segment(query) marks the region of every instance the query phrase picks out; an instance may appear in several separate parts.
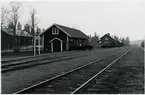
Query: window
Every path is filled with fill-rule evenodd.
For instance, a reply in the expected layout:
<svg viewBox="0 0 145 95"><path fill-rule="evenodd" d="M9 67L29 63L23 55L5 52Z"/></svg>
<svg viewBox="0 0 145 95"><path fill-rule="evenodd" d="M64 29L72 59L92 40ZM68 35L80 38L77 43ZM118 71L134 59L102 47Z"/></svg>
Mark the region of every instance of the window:
<svg viewBox="0 0 145 95"><path fill-rule="evenodd" d="M73 40L73 38L70 38L71 43Z"/></svg>
<svg viewBox="0 0 145 95"><path fill-rule="evenodd" d="M110 39L106 38L104 39L107 41Z"/></svg>
<svg viewBox="0 0 145 95"><path fill-rule="evenodd" d="M59 29L57 28L52 28L52 34L54 35L58 35L59 33Z"/></svg>

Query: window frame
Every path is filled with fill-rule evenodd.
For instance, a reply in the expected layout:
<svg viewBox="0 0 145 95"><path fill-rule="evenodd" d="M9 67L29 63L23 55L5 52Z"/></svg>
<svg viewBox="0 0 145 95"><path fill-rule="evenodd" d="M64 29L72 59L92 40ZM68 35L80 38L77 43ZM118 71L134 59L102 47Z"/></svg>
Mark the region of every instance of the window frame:
<svg viewBox="0 0 145 95"><path fill-rule="evenodd" d="M53 27L52 30L52 34L54 35L58 35L59 33L59 29L55 27Z"/></svg>
<svg viewBox="0 0 145 95"><path fill-rule="evenodd" d="M106 36L105 41L108 41L110 39L107 37Z"/></svg>

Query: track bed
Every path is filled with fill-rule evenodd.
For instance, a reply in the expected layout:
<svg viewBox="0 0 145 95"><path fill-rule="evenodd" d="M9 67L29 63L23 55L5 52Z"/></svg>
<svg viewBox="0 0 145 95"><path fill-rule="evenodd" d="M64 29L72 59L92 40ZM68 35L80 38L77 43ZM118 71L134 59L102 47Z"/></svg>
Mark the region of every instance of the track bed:
<svg viewBox="0 0 145 95"><path fill-rule="evenodd" d="M107 56L113 53L118 52L122 50L124 51L128 49L130 47L124 47L120 48L104 49L105 50L100 52L98 51L92 52L92 54L87 56L74 58L74 59L60 61L58 62L54 62L50 64L46 64L35 66L30 67L32 68L27 68L14 71L5 73L2 73L2 93L15 93L15 92L27 87L28 87L35 84L45 80L49 78L51 78L68 71L72 69L74 69L80 66L87 64L89 62L93 62L91 61L95 60L105 57L103 56Z"/></svg>
<svg viewBox="0 0 145 95"><path fill-rule="evenodd" d="M25 91L20 91L20 93L27 94L25 93L29 94L27 93L35 94L39 94L37 93L42 94L46 93L61 94L68 94L72 92L88 80L92 77L97 73L103 69L116 59L123 54L124 51L119 51L121 52L114 53L111 55L110 56L98 61L92 62L93 63L82 68L78 69L74 71L61 76L61 77L56 78L40 85L36 86L34 86L30 89L24 90Z"/></svg>
<svg viewBox="0 0 145 95"><path fill-rule="evenodd" d="M144 60L143 51L137 47L134 47L132 51L129 53L123 58L107 70L99 76L97 77L89 84L84 88L80 90L77 94L143 94L144 92Z"/></svg>

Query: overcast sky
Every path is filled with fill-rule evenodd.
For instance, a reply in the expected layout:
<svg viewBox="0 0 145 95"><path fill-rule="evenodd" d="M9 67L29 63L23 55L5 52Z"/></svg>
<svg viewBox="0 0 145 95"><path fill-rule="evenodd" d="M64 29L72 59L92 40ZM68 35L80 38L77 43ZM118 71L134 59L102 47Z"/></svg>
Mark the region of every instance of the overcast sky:
<svg viewBox="0 0 145 95"><path fill-rule="evenodd" d="M40 19L38 26L45 29L47 28L54 23L70 27L73 27L80 30L88 35L91 34L92 36L95 32L101 36L105 34L105 33L109 33L112 35L116 35L120 37L124 37L129 36L130 40L135 40L144 39L145 37L145 2L136 0L137 1L120 1L116 0L118 1L56 1L54 2L50 1L46 1L40 2L42 1L21 2L22 5L21 10L21 14L20 21L23 25L27 22L30 17L30 8L35 8L37 12L36 16L39 21ZM3 3L3 6L8 8L9 4L7 3Z"/></svg>

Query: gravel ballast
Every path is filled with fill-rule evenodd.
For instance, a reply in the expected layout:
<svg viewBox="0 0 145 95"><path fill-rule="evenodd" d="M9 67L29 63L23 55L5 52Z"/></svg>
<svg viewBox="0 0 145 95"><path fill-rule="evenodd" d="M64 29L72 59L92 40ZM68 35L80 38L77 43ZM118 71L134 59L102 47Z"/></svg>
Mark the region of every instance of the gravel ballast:
<svg viewBox="0 0 145 95"><path fill-rule="evenodd" d="M94 81L92 81L92 83L88 85L80 92L78 93L85 94L87 93L92 94L112 94L143 94L144 92L144 55L143 51L139 48L137 47L133 47L133 49L124 57L119 61L113 65L113 66L108 69L102 74L100 76L96 77Z"/></svg>
<svg viewBox="0 0 145 95"><path fill-rule="evenodd" d="M75 58L75 59L68 60L56 62L54 62L50 64L46 64L33 67L19 70L2 74L2 93L13 93L24 88L32 85L41 81L43 81L47 79L67 71L82 65L86 64L91 61L102 58L103 57L112 53L118 52L119 49L120 52L120 49L126 50L126 47L124 47L117 49L115 47L113 50L113 48L106 51L106 49L104 49L104 51L98 53L98 52L99 51L93 52L93 54L88 56Z"/></svg>

